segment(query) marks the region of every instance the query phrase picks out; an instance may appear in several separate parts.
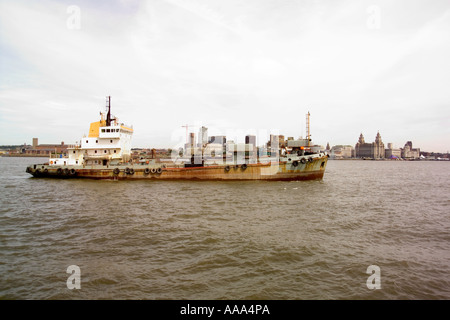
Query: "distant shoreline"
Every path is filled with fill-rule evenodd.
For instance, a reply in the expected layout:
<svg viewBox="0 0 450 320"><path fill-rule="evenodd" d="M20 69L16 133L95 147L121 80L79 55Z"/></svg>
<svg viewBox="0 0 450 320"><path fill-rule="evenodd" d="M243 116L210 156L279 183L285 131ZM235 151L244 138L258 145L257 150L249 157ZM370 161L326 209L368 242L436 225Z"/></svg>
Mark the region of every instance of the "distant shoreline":
<svg viewBox="0 0 450 320"><path fill-rule="evenodd" d="M330 158L329 160L331 161L335 161L335 160L339 161L348 160L367 161L410 161L449 161L449 160L445 158L437 159L394 159L382 158L378 159L366 158L367 159L359 158L352 158L338 159L334 159Z"/></svg>
<svg viewBox="0 0 450 320"><path fill-rule="evenodd" d="M0 157L43 157L48 158L51 156L47 155L43 155L29 154L1 154Z"/></svg>
<svg viewBox="0 0 450 320"><path fill-rule="evenodd" d="M358 158L347 158L335 159L329 158L330 162L335 160L340 161L349 161L347 160L356 161L450 161L445 159L388 159L384 158L378 159L374 159L366 158L368 159ZM25 154L1 154L0 157L24 157L31 158L35 157L44 158L48 158L51 156L47 155Z"/></svg>

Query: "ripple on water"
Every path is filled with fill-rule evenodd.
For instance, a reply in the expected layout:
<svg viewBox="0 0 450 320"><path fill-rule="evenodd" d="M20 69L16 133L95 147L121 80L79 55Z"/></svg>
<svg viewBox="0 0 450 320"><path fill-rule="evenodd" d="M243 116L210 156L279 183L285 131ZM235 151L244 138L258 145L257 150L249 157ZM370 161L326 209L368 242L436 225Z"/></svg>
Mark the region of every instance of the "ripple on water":
<svg viewBox="0 0 450 320"><path fill-rule="evenodd" d="M450 250L449 171L443 168L447 164L433 162L347 161L330 161L323 181L297 182L118 182L110 181L30 179L24 171L27 163L33 163L36 159L0 158L0 244L2 284L0 294L1 299L301 299L449 299ZM82 290L73 291L66 289L67 267L74 264L80 266L82 274ZM381 270L381 290L369 290L366 285L369 265L378 265Z"/></svg>

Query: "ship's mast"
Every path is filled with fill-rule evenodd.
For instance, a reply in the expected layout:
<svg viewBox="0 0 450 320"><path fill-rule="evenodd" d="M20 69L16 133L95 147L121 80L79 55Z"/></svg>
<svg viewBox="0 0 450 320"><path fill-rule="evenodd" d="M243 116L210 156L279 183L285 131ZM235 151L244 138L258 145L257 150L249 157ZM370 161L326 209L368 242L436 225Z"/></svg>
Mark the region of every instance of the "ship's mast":
<svg viewBox="0 0 450 320"><path fill-rule="evenodd" d="M106 122L106 126L110 126L111 124L111 96L107 96L106 99L106 105L107 113Z"/></svg>
<svg viewBox="0 0 450 320"><path fill-rule="evenodd" d="M310 113L308 110L308 113L306 115L306 134L307 142L307 146L310 147L310 142L311 140L310 135L311 137L310 132Z"/></svg>

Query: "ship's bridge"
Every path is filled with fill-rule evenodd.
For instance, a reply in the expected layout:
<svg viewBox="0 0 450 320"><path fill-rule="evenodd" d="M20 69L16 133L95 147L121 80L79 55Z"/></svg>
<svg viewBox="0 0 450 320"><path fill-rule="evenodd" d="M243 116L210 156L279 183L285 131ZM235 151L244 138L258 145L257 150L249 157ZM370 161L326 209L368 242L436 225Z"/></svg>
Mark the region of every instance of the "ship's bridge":
<svg viewBox="0 0 450 320"><path fill-rule="evenodd" d="M120 126L112 126L108 127L100 127L99 134L99 138L120 138Z"/></svg>
<svg viewBox="0 0 450 320"><path fill-rule="evenodd" d="M122 133L123 134L130 134L130 136L133 132L133 129L125 126L123 125L118 125L116 126L110 126L100 127L99 130L99 138L120 138Z"/></svg>

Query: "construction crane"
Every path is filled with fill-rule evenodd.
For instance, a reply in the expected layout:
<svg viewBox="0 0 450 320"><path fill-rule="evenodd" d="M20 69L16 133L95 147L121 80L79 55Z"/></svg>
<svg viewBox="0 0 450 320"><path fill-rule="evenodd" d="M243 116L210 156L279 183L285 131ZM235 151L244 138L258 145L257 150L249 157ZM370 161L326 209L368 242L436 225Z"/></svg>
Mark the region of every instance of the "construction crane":
<svg viewBox="0 0 450 320"><path fill-rule="evenodd" d="M180 127L185 127L186 129L186 144L188 144L188 128L191 127L197 127L194 125L189 125L187 124Z"/></svg>

